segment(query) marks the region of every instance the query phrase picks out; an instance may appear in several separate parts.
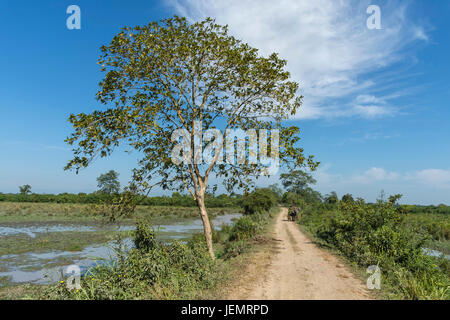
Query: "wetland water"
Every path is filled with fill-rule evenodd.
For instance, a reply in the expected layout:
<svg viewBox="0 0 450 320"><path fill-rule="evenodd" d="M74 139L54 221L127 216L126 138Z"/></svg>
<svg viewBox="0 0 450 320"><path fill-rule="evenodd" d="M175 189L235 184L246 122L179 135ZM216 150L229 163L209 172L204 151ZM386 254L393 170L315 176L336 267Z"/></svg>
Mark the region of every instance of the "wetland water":
<svg viewBox="0 0 450 320"><path fill-rule="evenodd" d="M23 252L23 253L0 254L0 278L4 284L19 283L27 283L44 284L58 281L65 266L76 264L80 266L82 273L97 263L106 263L114 258L114 241L105 243L88 245L77 251L50 250L45 252L41 250ZM0 224L0 240L15 236L24 236L29 237L30 241L43 234L77 232L81 237L85 233L112 231L116 230L125 231L134 230L134 225L123 225L119 227L104 226L97 224L67 223L52 223L44 222L40 223ZM186 239L196 232L201 232L203 228L201 219L180 222L155 225L159 240L166 241L173 239ZM241 214L227 214L214 217L212 221L214 228L219 229L223 225L230 225L234 219L238 218ZM128 238L123 241L125 247L132 246L132 240ZM60 241L65 241L63 236Z"/></svg>

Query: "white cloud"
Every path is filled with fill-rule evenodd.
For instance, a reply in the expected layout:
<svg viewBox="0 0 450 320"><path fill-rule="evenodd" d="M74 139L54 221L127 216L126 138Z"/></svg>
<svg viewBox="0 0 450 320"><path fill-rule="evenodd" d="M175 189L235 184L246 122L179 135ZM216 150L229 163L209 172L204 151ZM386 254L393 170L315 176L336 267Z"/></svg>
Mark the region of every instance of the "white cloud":
<svg viewBox="0 0 450 320"><path fill-rule="evenodd" d="M356 103L362 103L360 104L371 103L380 103L384 104L386 102L382 99L378 98L373 95L370 95L365 94L361 95L358 95L355 100Z"/></svg>
<svg viewBox="0 0 450 320"><path fill-rule="evenodd" d="M427 186L439 188L450 188L450 170L434 169L424 169L426 170L419 171L412 174L408 174L407 179L412 180L416 180Z"/></svg>
<svg viewBox="0 0 450 320"><path fill-rule="evenodd" d="M382 168L372 167L363 173L349 178L347 182L348 183L360 183L365 184L372 183L376 181L378 182L383 181L392 181L397 180L400 176L398 173L394 172L389 172Z"/></svg>
<svg viewBox="0 0 450 320"><path fill-rule="evenodd" d="M171 0L171 4L180 15L186 16L194 21L210 16L216 18L219 24L228 24L231 32L239 38L258 48L266 55L272 52L277 52L288 61L288 67L294 79L300 83L301 92L305 97L303 107L296 117L310 119L328 117L342 117L357 116L371 118L394 114L386 100L381 102L378 97L366 93L372 88L376 87L377 83L362 79L364 75L395 63L403 58L405 46L415 40L424 40L428 38L423 28L414 25L408 18L405 2L390 1L381 6L382 30L369 30L366 26L367 15L366 10L372 1L300 0L260 0L256 2L247 0ZM337 103L337 99L347 100Z"/></svg>
<svg viewBox="0 0 450 320"><path fill-rule="evenodd" d="M363 117L368 118L373 118L382 116L387 115L392 115L394 111L388 108L382 106L372 105L355 105L353 108L354 113Z"/></svg>
<svg viewBox="0 0 450 320"><path fill-rule="evenodd" d="M325 164L320 166L319 167L315 172L311 173L317 181L318 186L319 185L328 186L333 185L337 182L340 182L344 179L342 175L338 174L331 173L329 169L330 169L331 166L329 164Z"/></svg>
<svg viewBox="0 0 450 320"><path fill-rule="evenodd" d="M348 175L333 173L330 165L324 165L312 174L317 181L317 189L323 193L328 193L334 190L341 196L346 193L350 193L357 197L362 197L370 201L374 201L381 190L385 190L387 194L392 194L401 193L404 195L403 202L408 203L434 204L443 203L450 204L448 196L450 185L450 170L440 169L426 169L418 171L408 172L399 172L391 171L378 167L372 167L365 171Z"/></svg>
<svg viewBox="0 0 450 320"><path fill-rule="evenodd" d="M414 33L415 38L420 40L427 41L430 39L426 33L423 28L419 27L416 27Z"/></svg>
<svg viewBox="0 0 450 320"><path fill-rule="evenodd" d="M395 180L399 178L399 174L394 172L389 172L382 168L373 167L365 172L365 175L376 180Z"/></svg>

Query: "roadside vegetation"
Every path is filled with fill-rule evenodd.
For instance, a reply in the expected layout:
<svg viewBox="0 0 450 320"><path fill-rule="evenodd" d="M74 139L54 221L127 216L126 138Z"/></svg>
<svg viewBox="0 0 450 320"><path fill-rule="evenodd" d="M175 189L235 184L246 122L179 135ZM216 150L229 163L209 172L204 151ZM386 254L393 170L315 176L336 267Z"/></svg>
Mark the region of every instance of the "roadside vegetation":
<svg viewBox="0 0 450 320"><path fill-rule="evenodd" d="M400 299L450 299L450 262L443 255L435 257L427 255L423 249L427 248L440 250L443 254L448 254L450 226L450 207L444 205L432 206L398 205L401 195L393 195L386 199L383 190L376 203L368 203L359 198L355 200L351 194L346 194L339 200L336 191L324 196L310 187L316 182L309 174L297 171L281 175L283 185L288 191L282 195L282 202L288 206L294 204L300 209L301 217L299 224L321 245L329 248L342 256L363 274L371 264L380 267L382 279L381 294L383 298Z"/></svg>
<svg viewBox="0 0 450 320"><path fill-rule="evenodd" d="M449 216L423 213L419 211L413 214L406 213L404 207L396 204L400 196L395 196L386 201L380 200L376 203L366 204L363 199L352 200L348 197L336 203L303 203L301 225L321 244L333 249L346 258L350 263L364 271L369 265L377 265L381 271L381 293L384 298L399 299L450 299L450 262L444 257L434 257L425 254L424 248L448 248Z"/></svg>
<svg viewBox="0 0 450 320"><path fill-rule="evenodd" d="M445 205L433 206L422 206L402 205L401 208L405 215L403 222L404 227L410 229L419 230L419 232L427 235L426 247L435 250L437 250L447 255L450 255L450 207Z"/></svg>

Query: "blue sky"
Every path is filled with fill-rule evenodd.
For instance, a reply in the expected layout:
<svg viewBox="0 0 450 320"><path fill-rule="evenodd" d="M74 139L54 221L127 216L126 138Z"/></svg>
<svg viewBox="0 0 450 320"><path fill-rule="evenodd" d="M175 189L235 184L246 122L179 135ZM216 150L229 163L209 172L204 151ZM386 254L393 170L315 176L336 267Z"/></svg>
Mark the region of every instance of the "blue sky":
<svg viewBox="0 0 450 320"><path fill-rule="evenodd" d="M323 165L314 174L318 182L316 188L324 194L334 190L341 196L348 192L373 202L382 188L387 193L403 193L403 202L423 204L450 203L450 125L450 83L448 76L450 69L450 20L450 1L333 1L329 0L307 1L208 1L204 0L172 1L42 0L38 1L8 1L3 3L0 12L1 54L0 65L0 192L18 192L18 185L31 184L35 193L90 192L96 189L96 176L112 168L120 172L122 184L126 183L136 158L119 152L110 158L99 160L79 174L63 171L63 167L71 157L71 150L63 141L72 131L67 119L70 113L89 112L100 107L94 96L102 76L97 62L100 46L109 42L123 25L135 26L177 14L186 16L193 21L209 16L215 17L220 24L228 24L233 34L261 50L265 54L275 51L288 60L288 69L299 83L305 99L302 110L290 121L301 127L303 148L307 154L314 154ZM67 30L66 25L66 7L76 3L81 9L81 30ZM368 4L380 5L381 13L381 30L369 30L366 26ZM262 184L277 181L273 177Z"/></svg>

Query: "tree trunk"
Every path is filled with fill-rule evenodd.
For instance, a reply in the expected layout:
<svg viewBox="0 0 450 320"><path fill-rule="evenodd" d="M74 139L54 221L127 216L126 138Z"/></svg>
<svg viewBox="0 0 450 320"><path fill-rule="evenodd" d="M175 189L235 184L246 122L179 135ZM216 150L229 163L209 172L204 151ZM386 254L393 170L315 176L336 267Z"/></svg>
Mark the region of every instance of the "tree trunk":
<svg viewBox="0 0 450 320"><path fill-rule="evenodd" d="M197 202L203 224L204 229L204 233L208 249L208 251L212 259L215 259L215 256L213 248L212 237L212 231L211 226L204 202L204 195L200 195L202 196L197 196Z"/></svg>

